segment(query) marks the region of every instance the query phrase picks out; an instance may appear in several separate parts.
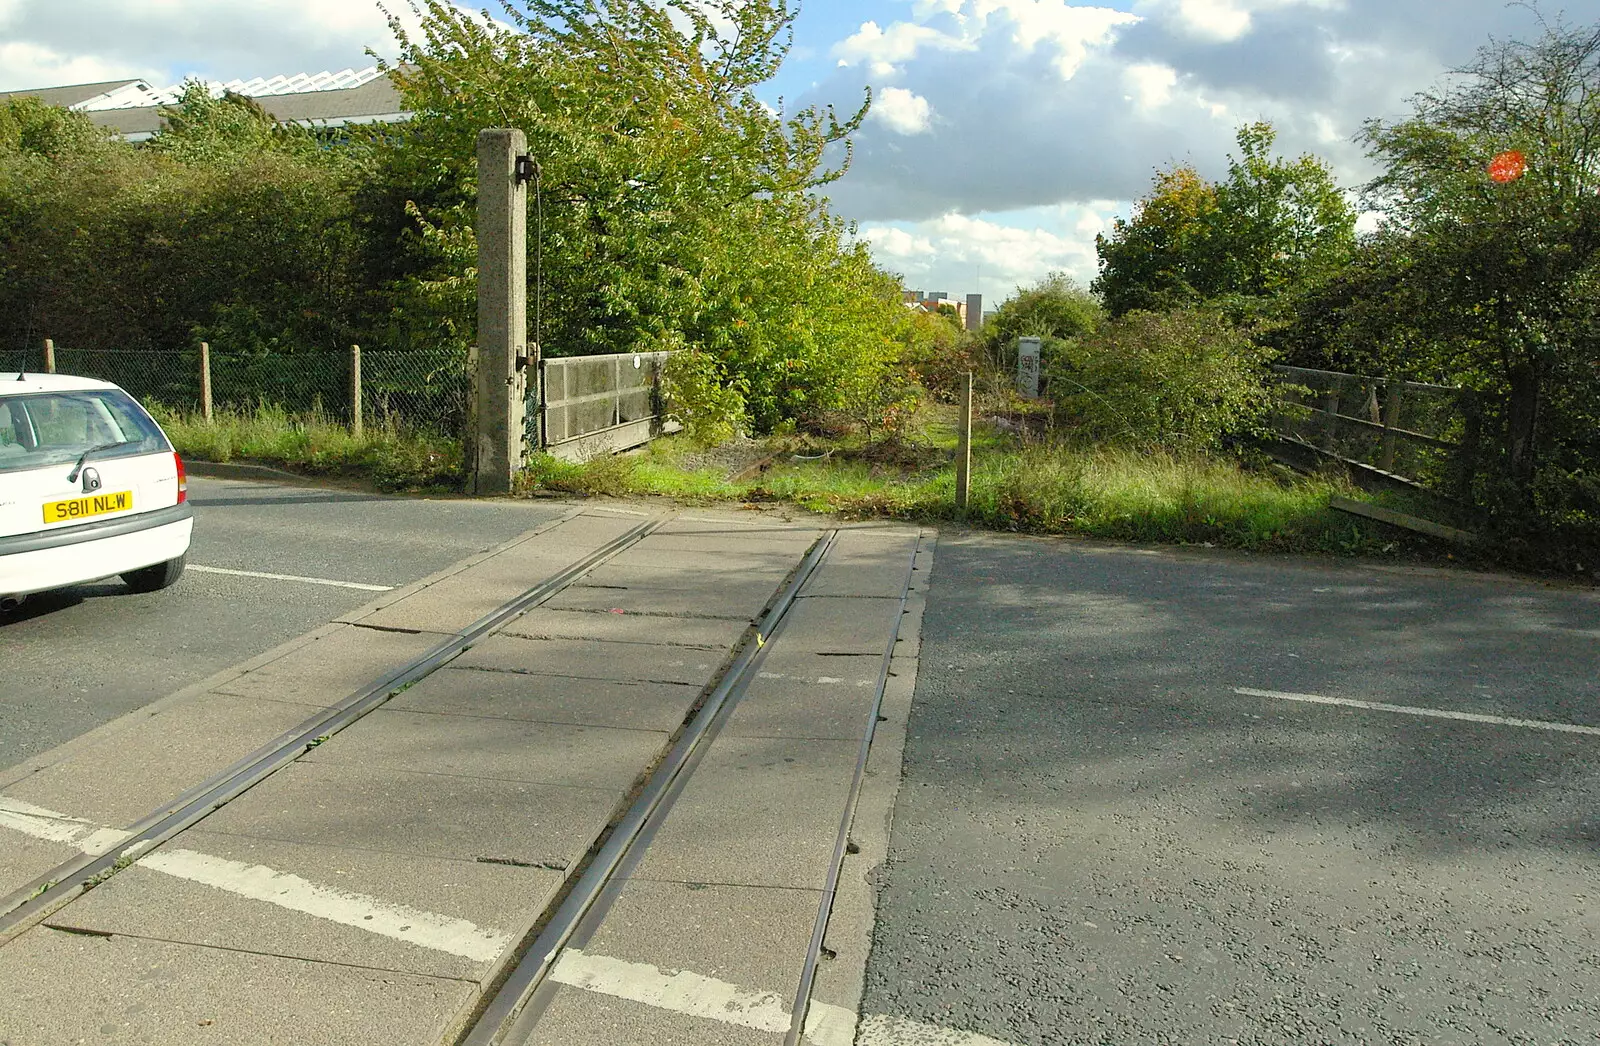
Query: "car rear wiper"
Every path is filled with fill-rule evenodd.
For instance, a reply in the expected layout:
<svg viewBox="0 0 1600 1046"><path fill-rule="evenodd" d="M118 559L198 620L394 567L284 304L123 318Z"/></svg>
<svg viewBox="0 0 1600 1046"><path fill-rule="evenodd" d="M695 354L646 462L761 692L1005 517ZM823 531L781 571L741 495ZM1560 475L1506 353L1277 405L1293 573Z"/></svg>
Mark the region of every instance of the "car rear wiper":
<svg viewBox="0 0 1600 1046"><path fill-rule="evenodd" d="M78 459L67 479L68 482L76 482L88 458L93 454L126 446L140 444L143 440L122 440L92 447L86 450Z"/></svg>

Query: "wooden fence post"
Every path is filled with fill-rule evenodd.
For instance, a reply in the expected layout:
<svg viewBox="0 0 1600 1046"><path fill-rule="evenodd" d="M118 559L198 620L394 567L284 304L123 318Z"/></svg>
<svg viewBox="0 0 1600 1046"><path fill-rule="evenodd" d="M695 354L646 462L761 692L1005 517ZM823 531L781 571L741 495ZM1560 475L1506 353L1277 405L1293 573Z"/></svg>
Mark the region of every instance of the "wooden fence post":
<svg viewBox="0 0 1600 1046"><path fill-rule="evenodd" d="M214 417L211 366L209 343L202 341L200 345L200 387L202 412L204 420L208 424L212 422Z"/></svg>
<svg viewBox="0 0 1600 1046"><path fill-rule="evenodd" d="M1325 428L1323 436L1323 449L1330 453L1334 451L1337 442L1338 426L1339 390L1335 389L1324 395L1323 403L1323 412L1325 416Z"/></svg>
<svg viewBox="0 0 1600 1046"><path fill-rule="evenodd" d="M956 456L956 482L955 499L956 507L964 513L968 508L970 489L971 443L973 393L973 373L967 370L963 379L958 435L958 446Z"/></svg>
<svg viewBox="0 0 1600 1046"><path fill-rule="evenodd" d="M351 431L354 436L359 437L363 435L363 418L361 352L359 344L352 344L350 348L350 385Z"/></svg>
<svg viewBox="0 0 1600 1046"><path fill-rule="evenodd" d="M1382 413L1383 434L1380 459L1378 465L1381 470L1387 472L1393 471L1397 440L1393 430L1400 426L1400 413L1404 383L1396 380L1392 380L1387 383L1386 395Z"/></svg>
<svg viewBox="0 0 1600 1046"><path fill-rule="evenodd" d="M55 347L52 339L46 338L44 342L45 369L46 373L52 374L56 373L56 368Z"/></svg>

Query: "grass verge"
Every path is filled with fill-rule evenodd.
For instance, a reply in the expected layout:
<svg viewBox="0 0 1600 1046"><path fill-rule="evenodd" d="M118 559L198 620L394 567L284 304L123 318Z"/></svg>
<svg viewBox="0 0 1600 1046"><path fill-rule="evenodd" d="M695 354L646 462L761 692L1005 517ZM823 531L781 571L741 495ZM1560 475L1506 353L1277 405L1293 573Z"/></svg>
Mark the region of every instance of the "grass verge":
<svg viewBox="0 0 1600 1046"><path fill-rule="evenodd" d="M672 440L659 441L640 454L575 464L538 456L524 475L525 489L612 496L664 495L687 500L785 501L809 510L856 518L879 517L924 522L962 522L1004 531L1075 535L1108 540L1203 545L1260 551L1372 554L1433 549L1427 541L1329 509L1331 495L1363 496L1341 479L1297 476L1276 466L1229 457L1041 444L1026 445L989 431L975 441L971 497L965 513L954 508L954 468L942 440L893 452L841 443L802 451L785 446L772 466L750 481L733 483L717 470L682 467L693 454Z"/></svg>
<svg viewBox="0 0 1600 1046"><path fill-rule="evenodd" d="M198 413L151 409L182 457L221 463L241 460L278 466L305 474L364 478L386 491L460 490L462 450L459 441L380 422L365 426L362 436L354 436L345 425L320 413L294 414L267 405L254 410L217 412L209 423Z"/></svg>

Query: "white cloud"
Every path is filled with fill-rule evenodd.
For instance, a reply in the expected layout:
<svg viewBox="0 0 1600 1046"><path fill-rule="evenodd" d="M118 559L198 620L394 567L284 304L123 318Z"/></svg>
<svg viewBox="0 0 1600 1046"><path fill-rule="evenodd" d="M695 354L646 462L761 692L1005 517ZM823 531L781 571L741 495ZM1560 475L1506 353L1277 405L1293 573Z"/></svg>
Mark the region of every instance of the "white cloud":
<svg viewBox="0 0 1600 1046"><path fill-rule="evenodd" d="M1071 79L1082 65L1091 49L1109 44L1119 27L1135 24L1141 20L1139 16L1107 7L1077 6L1062 0L972 0L972 28L981 35L992 15L1003 15L1015 25L1014 42L1024 50L1031 51L1044 41L1052 44L1058 50L1056 65L1063 79Z"/></svg>
<svg viewBox="0 0 1600 1046"><path fill-rule="evenodd" d="M1077 72L1092 49L1110 44L1117 28L1139 22L1139 16L1106 7L1073 5L1065 0L915 0L913 16L922 19L943 15L952 16L960 28L959 37L919 22L894 22L885 30L875 22L865 22L857 32L833 48L841 66L866 62L873 75L882 79L896 74L924 48L952 51L972 51L994 22L1004 21L1013 27L1012 42L1026 53L1047 42L1057 51L1056 66L1063 79L1069 79Z"/></svg>
<svg viewBox="0 0 1600 1046"><path fill-rule="evenodd" d="M1144 6L1174 12L1179 22L1194 36L1212 42L1222 43L1239 40L1253 29L1255 13L1298 6L1303 6L1326 10L1338 8L1346 0L1153 0Z"/></svg>
<svg viewBox="0 0 1600 1046"><path fill-rule="evenodd" d="M1170 67L1154 64L1138 64L1129 66L1124 69L1125 84L1131 93L1125 97L1136 102L1142 109L1154 109L1170 103L1178 80L1177 72Z"/></svg>
<svg viewBox="0 0 1600 1046"><path fill-rule="evenodd" d="M138 67L122 62L109 62L95 56L68 56L49 48L30 42L0 42L0 91L91 83L122 79L144 78L160 86L165 74L158 68Z"/></svg>
<svg viewBox="0 0 1600 1046"><path fill-rule="evenodd" d="M904 88L890 87L878 93L871 111L871 116L902 136L926 133L931 127L931 107L926 99Z"/></svg>
<svg viewBox="0 0 1600 1046"><path fill-rule="evenodd" d="M1093 236L1100 226L1087 221L1088 208L1041 208L1011 215L1003 222L953 213L923 222L864 226L858 234L870 243L873 255L881 265L906 277L907 285L926 290L945 290L953 295L984 293L987 308L1009 296L1014 288L1033 283L1051 271L1066 271L1086 287L1098 269ZM1058 231L1045 227L1063 222L1067 224Z"/></svg>
<svg viewBox="0 0 1600 1046"><path fill-rule="evenodd" d="M895 75L899 64L914 59L923 48L951 51L972 49L970 43L928 26L905 22L892 23L887 31L879 27L875 21L863 23L856 33L835 45L832 51L842 67L865 63L874 77L881 79Z"/></svg>

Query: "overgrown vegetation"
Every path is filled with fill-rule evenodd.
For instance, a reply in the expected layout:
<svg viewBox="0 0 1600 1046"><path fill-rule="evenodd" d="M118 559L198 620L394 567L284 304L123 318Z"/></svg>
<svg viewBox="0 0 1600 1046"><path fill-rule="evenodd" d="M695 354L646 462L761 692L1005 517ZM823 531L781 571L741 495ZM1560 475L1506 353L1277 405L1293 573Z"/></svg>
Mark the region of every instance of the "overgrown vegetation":
<svg viewBox="0 0 1600 1046"><path fill-rule="evenodd" d="M1382 227L1358 239L1353 206L1317 156L1280 157L1270 124L1241 126L1224 176L1213 183L1189 165L1161 169L1135 212L1098 241L1100 275L1087 290L1060 273L1017 291L983 332L964 332L952 315L905 309L898 279L880 269L819 194L848 167L850 141L868 110L773 112L755 94L785 60L794 11L790 0L525 0L473 15L443 0L416 0L420 31L396 30L402 56L390 74L414 120L332 136L277 125L251 100L190 85L150 144L137 148L99 133L84 115L17 98L0 105L0 351L36 347L44 336L79 349L182 349L206 340L236 374L299 373L282 361L359 342L368 350L426 350L455 368L476 339L475 136L485 126L521 127L538 162L529 248L534 334L547 356L677 349L665 379L679 419L698 443L799 434L823 440L831 457L785 463L751 486L709 468L676 468L669 453L576 467L539 458L525 485L584 493L668 492L687 497L781 497L846 511L946 519L952 497L947 443L928 424L974 370L992 438L979 458L969 518L1004 528L1288 549L1380 548L1365 527L1327 514L1328 481L1290 481L1235 454L1265 424L1272 361L1467 386L1476 393L1452 484L1505 549L1593 568L1600 521L1600 29L1548 22L1540 40L1496 42L1398 122L1369 122L1361 138L1382 172L1365 190ZM163 414L184 453L371 476L388 489L447 487L459 481L459 444L380 423L359 439L275 387L278 402L216 420ZM1010 389L1018 337L1042 339L1044 399L1025 403Z"/></svg>
<svg viewBox="0 0 1600 1046"><path fill-rule="evenodd" d="M458 441L430 434L407 431L391 422L368 425L358 437L340 422L316 412L294 415L270 405L250 411L219 411L209 423L197 413L171 411L154 404L151 409L181 456L201 461L226 463L238 460L284 467L309 474L361 478L386 491L430 491L458 489L461 481L461 449Z"/></svg>

